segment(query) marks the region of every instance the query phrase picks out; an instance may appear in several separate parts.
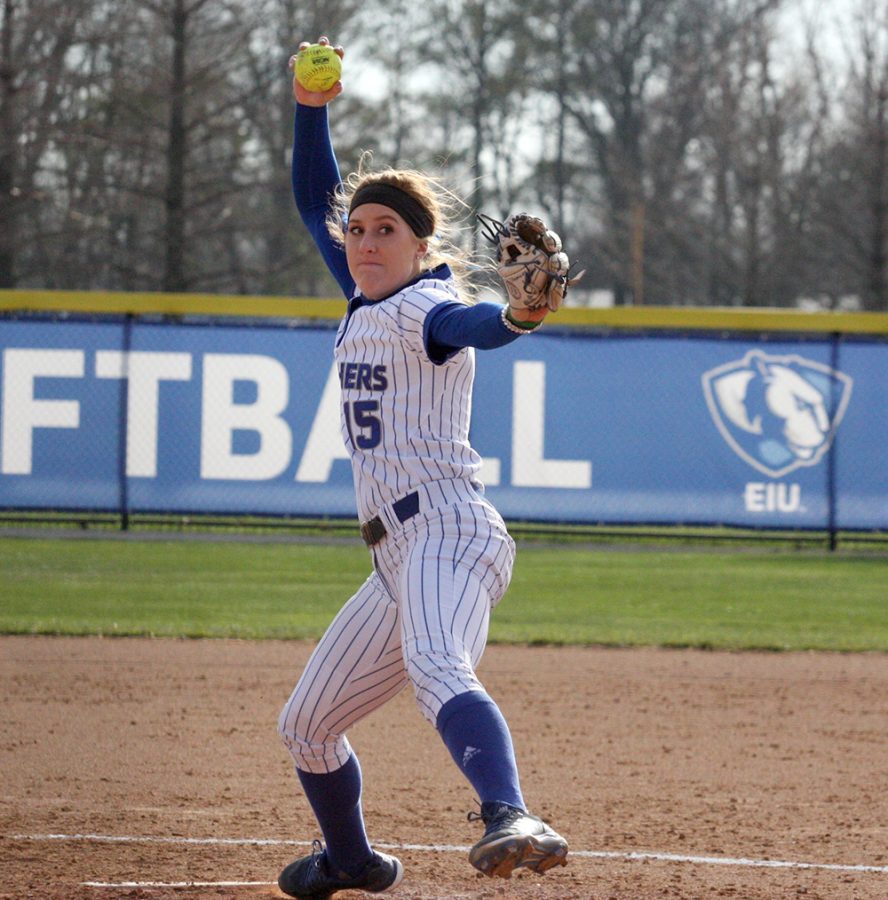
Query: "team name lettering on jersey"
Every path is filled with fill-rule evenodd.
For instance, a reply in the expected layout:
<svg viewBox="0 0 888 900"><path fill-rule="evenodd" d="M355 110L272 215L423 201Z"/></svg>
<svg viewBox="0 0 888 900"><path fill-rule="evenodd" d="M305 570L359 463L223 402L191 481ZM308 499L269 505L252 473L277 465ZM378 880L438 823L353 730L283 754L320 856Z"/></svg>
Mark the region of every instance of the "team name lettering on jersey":
<svg viewBox="0 0 888 900"><path fill-rule="evenodd" d="M372 391L384 391L388 388L387 367L380 364L373 366L367 363L341 362L338 367L339 378L341 387L348 389L362 389Z"/></svg>

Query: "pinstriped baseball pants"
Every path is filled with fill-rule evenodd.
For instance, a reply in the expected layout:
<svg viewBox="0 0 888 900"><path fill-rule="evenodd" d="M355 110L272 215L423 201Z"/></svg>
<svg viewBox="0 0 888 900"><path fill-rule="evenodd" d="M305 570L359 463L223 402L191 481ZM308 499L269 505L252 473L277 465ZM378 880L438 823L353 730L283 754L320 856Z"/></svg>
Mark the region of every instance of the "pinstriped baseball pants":
<svg viewBox="0 0 888 900"><path fill-rule="evenodd" d="M373 546L374 572L338 613L313 652L279 719L280 735L300 770L316 773L335 771L348 760L351 750L345 734L348 728L387 702L410 683L421 712L433 725L443 703L464 692L483 689L474 671L486 646L490 611L502 597L510 581L515 547L497 511L481 496L472 500L422 511Z"/></svg>

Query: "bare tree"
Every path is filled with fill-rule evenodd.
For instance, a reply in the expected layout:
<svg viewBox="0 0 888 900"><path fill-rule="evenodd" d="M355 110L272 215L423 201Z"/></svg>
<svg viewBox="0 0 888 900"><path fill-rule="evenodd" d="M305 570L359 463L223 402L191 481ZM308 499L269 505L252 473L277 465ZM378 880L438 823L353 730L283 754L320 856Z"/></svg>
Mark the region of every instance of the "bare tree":
<svg viewBox="0 0 888 900"><path fill-rule="evenodd" d="M607 0L584 0L560 12L564 63L570 74L571 88L565 92L563 83L553 82L559 98L559 116L567 114L585 141L592 185L601 190L600 203L592 195L586 200L596 205L603 228L599 251L612 274L612 288L617 303L644 302L644 258L647 221L648 150L651 140L651 103L668 82L667 41L677 32L674 18L678 4L673 0L632 0L623 4Z"/></svg>
<svg viewBox="0 0 888 900"><path fill-rule="evenodd" d="M756 45L767 55L767 15L779 7L781 0L648 0L581 0L539 17L558 23L541 52L557 59L541 87L555 98L558 120L567 117L586 146L570 155L587 166L584 173L564 163L565 137L560 138L549 170L569 177L573 196L584 212L576 221L597 222L596 250L610 275L610 286L617 303L705 303L706 240L713 224L712 208L721 208L720 229L733 229L737 210L735 187L738 171L731 166L740 121L754 111L732 93L749 90L744 73L739 88L733 83L732 58L753 32L763 37ZM708 151L713 130L724 136L720 146L728 150L728 160ZM556 207L563 222L567 193L555 186ZM751 187L746 196L759 198L745 209L753 215L765 189L755 192ZM727 109L712 104L721 84ZM757 266L762 258L753 246L747 257ZM771 154L780 149L780 138L770 134ZM772 91L775 82L768 70L762 76ZM720 238L713 242L714 253L729 242ZM713 129L714 119L721 119L722 127ZM773 169L767 171L773 187ZM761 66L763 55L753 61ZM757 226L747 234L758 235Z"/></svg>
<svg viewBox="0 0 888 900"><path fill-rule="evenodd" d="M67 55L83 37L89 5L85 0L33 2L26 0L3 0L0 42L0 287L12 287L29 277L29 264L22 251L32 242L40 239L41 210L52 205L51 184L43 182L47 156L57 139L60 120L64 118L62 107L70 95L70 83L66 77L71 65Z"/></svg>
<svg viewBox="0 0 888 900"><path fill-rule="evenodd" d="M246 274L248 247L241 239L239 211L253 185L245 160L251 147L242 109L247 95L258 89L245 75L246 51L256 21L238 5L200 0L127 0L112 5L115 28L97 53L94 77L98 97L80 123L78 153L94 158L103 178L97 194L80 198L79 208L90 210L92 219L104 223L112 259L109 277L121 286L176 291L210 290L245 291L252 287ZM74 153L68 154L68 167L75 167Z"/></svg>
<svg viewBox="0 0 888 900"><path fill-rule="evenodd" d="M822 138L817 108L817 73L793 67L779 78L774 35L770 15L777 7L753 4L749 9L738 8L740 19L727 20L714 57L716 66L708 96L703 150L712 200L708 216L706 302L719 304L786 305L794 301L801 288L797 282L803 250L807 195L812 187L808 174Z"/></svg>
<svg viewBox="0 0 888 900"><path fill-rule="evenodd" d="M888 10L885 3L861 0L857 5L846 48L848 78L835 99L843 111L828 148L822 157L814 232L820 251L831 263L824 275L824 290L834 301L843 295L857 297L865 310L888 311Z"/></svg>
<svg viewBox="0 0 888 900"><path fill-rule="evenodd" d="M435 66L436 85L426 102L431 115L427 134L438 137L435 145L452 170L464 162L465 197L470 207L476 210L502 206L511 198L502 196L503 187L522 174L515 171L515 156L508 151L515 148L515 136L509 132L509 123L518 122L529 82L525 64L527 28L522 11L512 1L495 4L486 3L481 0L438 0L429 6L433 9L436 39L428 44L428 60Z"/></svg>

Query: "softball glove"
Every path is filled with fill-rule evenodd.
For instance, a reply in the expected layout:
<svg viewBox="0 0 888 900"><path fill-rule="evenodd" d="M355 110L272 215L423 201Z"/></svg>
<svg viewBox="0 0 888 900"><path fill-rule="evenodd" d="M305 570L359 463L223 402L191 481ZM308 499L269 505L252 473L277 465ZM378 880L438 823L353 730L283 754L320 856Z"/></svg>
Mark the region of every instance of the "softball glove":
<svg viewBox="0 0 888 900"><path fill-rule="evenodd" d="M570 262L558 234L550 229L540 218L524 213L511 215L504 223L479 213L483 235L494 245L496 270L504 284L508 295L510 309L520 318L521 310L537 310L547 306L550 311L557 311L562 304L569 286L577 282L585 272L570 278Z"/></svg>

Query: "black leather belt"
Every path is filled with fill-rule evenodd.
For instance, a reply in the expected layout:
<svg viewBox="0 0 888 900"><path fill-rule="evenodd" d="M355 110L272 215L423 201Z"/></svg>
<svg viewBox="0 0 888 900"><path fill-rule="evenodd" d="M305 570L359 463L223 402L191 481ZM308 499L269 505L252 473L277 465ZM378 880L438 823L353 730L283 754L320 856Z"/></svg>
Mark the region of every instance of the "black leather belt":
<svg viewBox="0 0 888 900"><path fill-rule="evenodd" d="M392 509L395 515L402 524L419 512L419 494L415 491L392 503ZM381 518L377 515L368 521L361 524L360 531L362 538L367 546L373 546L383 539L388 532Z"/></svg>

